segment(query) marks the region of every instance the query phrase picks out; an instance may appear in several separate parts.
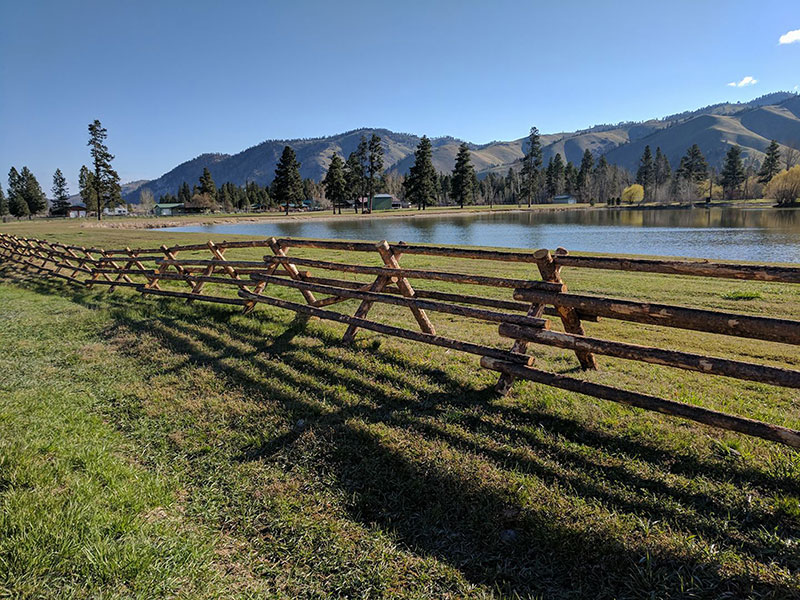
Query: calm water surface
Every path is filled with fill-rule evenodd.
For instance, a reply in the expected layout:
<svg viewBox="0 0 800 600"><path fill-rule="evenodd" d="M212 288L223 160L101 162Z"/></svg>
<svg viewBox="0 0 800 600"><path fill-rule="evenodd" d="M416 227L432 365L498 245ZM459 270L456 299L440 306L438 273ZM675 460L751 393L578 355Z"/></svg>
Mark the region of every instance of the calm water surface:
<svg viewBox="0 0 800 600"><path fill-rule="evenodd" d="M703 208L653 210L585 210L481 213L424 217L409 216L373 219L356 218L288 222L221 224L167 228L171 231L248 235L253 237L278 236L398 241L439 244L491 246L533 249L562 246L572 251L660 255L710 258L720 260L748 260L778 262L800 262L800 209L791 209L715 207Z"/></svg>

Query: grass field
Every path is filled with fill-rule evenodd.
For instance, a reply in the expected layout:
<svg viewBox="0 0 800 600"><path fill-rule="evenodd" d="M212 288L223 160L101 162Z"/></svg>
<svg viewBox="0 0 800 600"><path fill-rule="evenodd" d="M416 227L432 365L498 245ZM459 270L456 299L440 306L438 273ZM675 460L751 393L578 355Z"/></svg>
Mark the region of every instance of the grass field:
<svg viewBox="0 0 800 600"><path fill-rule="evenodd" d="M343 326L293 319L293 314L261 306L249 317L225 307L142 297L133 292L78 289L5 270L0 271L0 582L0 597L473 598L499 597L574 598L791 598L800 596L800 453L770 443L530 383L518 383L512 396L500 399L489 391L497 375L480 369L476 358L362 332L353 348L339 343ZM568 269L563 275L571 290L800 319L800 286ZM800 428L799 391L599 357L600 369L590 379ZM800 369L797 347L603 320L587 326L589 333ZM105 247L207 240L207 235L80 227L69 222L2 224L0 231ZM404 255L403 265L496 274L496 264ZM577 362L570 352L536 347L537 364L561 373L575 373ZM507 346L493 326L470 323L470 340ZM439 332L464 338L464 320L433 314ZM383 321L410 326L409 315L382 305L373 312ZM339 253L292 250L292 255L353 260ZM508 275L530 277L530 266L518 265ZM231 253L232 257L257 258L263 251ZM296 290L275 292L296 300ZM352 314L355 300L339 306Z"/></svg>

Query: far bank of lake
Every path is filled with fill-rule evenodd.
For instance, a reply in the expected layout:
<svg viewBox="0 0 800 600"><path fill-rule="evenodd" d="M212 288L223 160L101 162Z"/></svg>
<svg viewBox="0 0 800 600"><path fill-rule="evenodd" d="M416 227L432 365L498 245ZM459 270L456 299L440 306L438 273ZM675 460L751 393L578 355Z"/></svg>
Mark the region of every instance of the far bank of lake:
<svg viewBox="0 0 800 600"><path fill-rule="evenodd" d="M218 223L163 228L167 231L243 235L254 237L272 236L402 241L437 244L534 248L562 246L572 251L624 254L640 254L710 258L718 260L743 260L777 262L800 262L800 209L722 206L709 208L619 209L451 213L420 218L410 215L372 219L359 218L313 219L293 221Z"/></svg>

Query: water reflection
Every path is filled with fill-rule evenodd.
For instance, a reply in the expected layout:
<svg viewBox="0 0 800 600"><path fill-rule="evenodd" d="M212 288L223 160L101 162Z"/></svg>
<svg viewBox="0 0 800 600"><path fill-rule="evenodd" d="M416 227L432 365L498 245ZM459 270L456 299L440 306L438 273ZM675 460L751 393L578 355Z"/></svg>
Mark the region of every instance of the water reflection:
<svg viewBox="0 0 800 600"><path fill-rule="evenodd" d="M507 212L434 216L411 216L374 219L359 218L261 223L222 224L169 228L170 231L202 232L254 236L283 236L403 241L424 243L529 248L564 246L573 251L649 254L729 259L800 262L800 210L785 209L716 207L709 209L702 208L655 210L583 210L528 212Z"/></svg>

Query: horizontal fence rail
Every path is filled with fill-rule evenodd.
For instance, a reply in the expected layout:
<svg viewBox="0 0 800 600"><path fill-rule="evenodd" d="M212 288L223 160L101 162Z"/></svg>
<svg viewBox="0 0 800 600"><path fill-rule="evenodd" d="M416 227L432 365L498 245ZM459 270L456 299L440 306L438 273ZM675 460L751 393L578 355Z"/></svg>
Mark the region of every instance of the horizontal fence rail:
<svg viewBox="0 0 800 600"><path fill-rule="evenodd" d="M513 251L446 247L399 243L277 238L105 250L0 234L0 261L28 273L57 278L83 287L130 288L142 294L238 306L246 314L263 304L347 325L343 340L352 343L360 329L480 356L480 366L501 373L495 390L507 394L516 379L525 379L557 388L675 416L800 448L800 431L655 396L538 369L527 349L533 344L573 351L582 370L598 369L596 354L800 390L800 372L783 365L767 365L589 336L583 326L603 318L800 346L800 321L770 317L568 292L561 275L563 268L601 269L708 278L722 278L791 284L800 284L800 267L728 264L697 260L668 260L572 256L565 250ZM537 276L524 279L503 276L501 267L493 275L402 267L399 261L404 254L507 263L526 263L536 268ZM287 255L292 248L370 255L378 259L377 265ZM380 322L367 317L375 304L408 311L418 330ZM494 323L499 338L513 340L507 349L475 342L470 335L470 322ZM463 340L438 334L428 313L442 313L459 320ZM230 260L227 251L265 249L271 252L260 259ZM352 315L328 307L354 301L359 304ZM301 303L274 295L273 288L298 293ZM447 290L414 287L421 283L457 286ZM494 296L462 291L477 287L494 289ZM550 318L557 319L563 331L553 330ZM311 274L310 269L332 275Z"/></svg>

